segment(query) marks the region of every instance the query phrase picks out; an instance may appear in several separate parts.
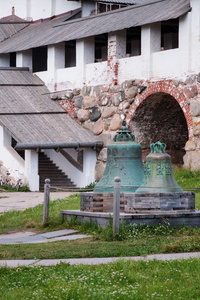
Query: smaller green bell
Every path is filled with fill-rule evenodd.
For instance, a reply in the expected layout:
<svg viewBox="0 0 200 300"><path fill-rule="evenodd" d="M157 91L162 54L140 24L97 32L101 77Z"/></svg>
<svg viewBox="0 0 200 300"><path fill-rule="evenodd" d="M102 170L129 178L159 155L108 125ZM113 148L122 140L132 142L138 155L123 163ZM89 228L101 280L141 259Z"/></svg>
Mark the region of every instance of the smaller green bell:
<svg viewBox="0 0 200 300"><path fill-rule="evenodd" d="M166 144L159 142L157 142L150 145L151 152L148 156L147 154L144 173L144 180L142 185L136 191L136 193L170 193L174 192L179 193L183 191L178 185L174 177L174 173L172 168L171 157L165 152Z"/></svg>

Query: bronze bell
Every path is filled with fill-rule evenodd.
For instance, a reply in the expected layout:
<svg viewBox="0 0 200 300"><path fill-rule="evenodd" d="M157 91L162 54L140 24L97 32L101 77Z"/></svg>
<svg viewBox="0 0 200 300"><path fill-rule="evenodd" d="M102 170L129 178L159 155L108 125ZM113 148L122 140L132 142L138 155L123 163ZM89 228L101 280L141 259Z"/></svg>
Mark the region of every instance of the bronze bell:
<svg viewBox="0 0 200 300"><path fill-rule="evenodd" d="M161 193L182 192L184 191L180 188L175 180L172 167L171 158L165 151L166 147L166 144L159 142L157 142L150 145L151 152L148 156L147 154L144 173L144 181L141 187L136 190L136 193Z"/></svg>
<svg viewBox="0 0 200 300"><path fill-rule="evenodd" d="M102 177L96 185L94 189L94 193L112 193L113 191L114 179L117 175L121 180L121 192L134 192L142 184L144 175L144 170L142 160L142 153L141 146L135 142L135 137L131 132L127 130L126 124L123 120L121 129L114 137L112 144L108 145L107 150L107 162L106 167L104 173Z"/></svg>

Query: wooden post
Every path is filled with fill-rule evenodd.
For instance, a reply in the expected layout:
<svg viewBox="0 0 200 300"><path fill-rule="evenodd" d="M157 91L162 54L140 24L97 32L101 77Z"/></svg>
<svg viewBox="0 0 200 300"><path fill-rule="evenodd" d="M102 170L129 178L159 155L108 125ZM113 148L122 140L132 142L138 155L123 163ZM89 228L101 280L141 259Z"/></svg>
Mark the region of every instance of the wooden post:
<svg viewBox="0 0 200 300"><path fill-rule="evenodd" d="M50 193L50 179L45 179L44 190L44 202L43 217L43 224L46 224L48 221L49 213L49 209Z"/></svg>
<svg viewBox="0 0 200 300"><path fill-rule="evenodd" d="M119 233L119 223L120 205L120 183L121 181L119 177L115 177L114 180L114 191L113 208L113 236Z"/></svg>

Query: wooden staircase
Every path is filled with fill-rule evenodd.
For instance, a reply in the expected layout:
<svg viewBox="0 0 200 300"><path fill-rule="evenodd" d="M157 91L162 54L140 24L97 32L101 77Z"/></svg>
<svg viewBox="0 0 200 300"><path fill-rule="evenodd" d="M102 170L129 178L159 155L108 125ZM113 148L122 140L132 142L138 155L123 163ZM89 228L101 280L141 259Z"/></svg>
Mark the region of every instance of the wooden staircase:
<svg viewBox="0 0 200 300"><path fill-rule="evenodd" d="M39 166L40 186L40 191L44 191L44 187L45 179L50 179L51 189L51 191L60 191L76 189L77 188L76 186L65 173L61 170L59 168L53 161L42 152L40 152L39 155Z"/></svg>

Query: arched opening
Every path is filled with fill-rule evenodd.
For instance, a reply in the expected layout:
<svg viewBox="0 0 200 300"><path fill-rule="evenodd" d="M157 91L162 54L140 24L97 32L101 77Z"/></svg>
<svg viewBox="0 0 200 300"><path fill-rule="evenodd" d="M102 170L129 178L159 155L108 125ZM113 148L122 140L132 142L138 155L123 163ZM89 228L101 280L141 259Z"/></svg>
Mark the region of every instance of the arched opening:
<svg viewBox="0 0 200 300"><path fill-rule="evenodd" d="M150 152L149 148L150 144L154 142L159 141L166 143L167 147L166 152L170 154L172 159L172 164L183 164L183 157L185 153L184 146L188 139L188 131L186 119L184 114L179 104L174 97L169 94L161 92L158 92L147 97L138 107L134 113L129 125L129 129L132 131L136 138L136 141L142 145L144 159L149 152Z"/></svg>

